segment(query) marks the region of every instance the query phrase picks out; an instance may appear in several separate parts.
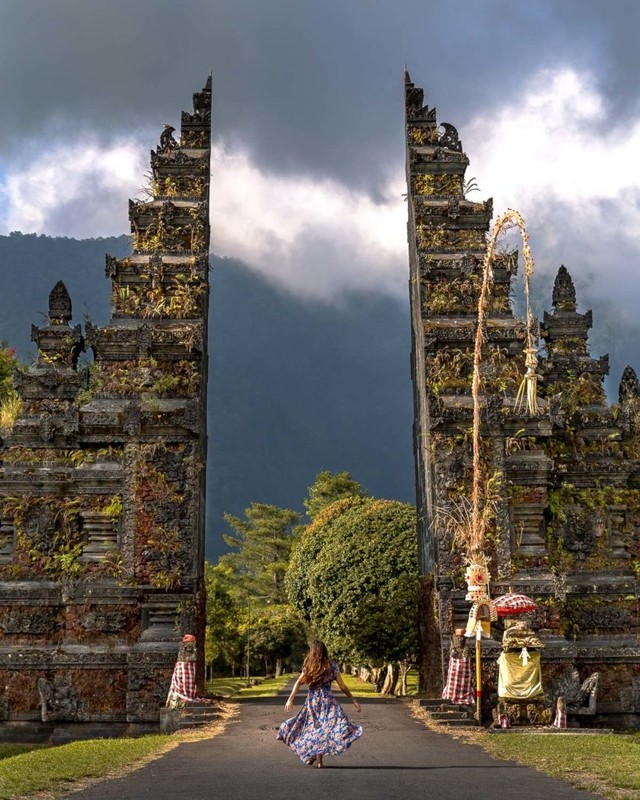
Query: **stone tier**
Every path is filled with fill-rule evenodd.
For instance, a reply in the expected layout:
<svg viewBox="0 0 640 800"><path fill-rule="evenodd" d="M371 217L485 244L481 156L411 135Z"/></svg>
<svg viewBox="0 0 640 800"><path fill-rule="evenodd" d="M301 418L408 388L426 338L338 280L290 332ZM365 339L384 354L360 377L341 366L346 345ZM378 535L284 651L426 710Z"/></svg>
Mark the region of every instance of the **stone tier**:
<svg viewBox="0 0 640 800"><path fill-rule="evenodd" d="M144 319L129 317L117 317L104 327L97 327L87 323L86 337L87 345L93 348L97 358L101 361L125 361L143 357L152 357L162 361L183 360L200 360L204 349L204 325L201 319Z"/></svg>

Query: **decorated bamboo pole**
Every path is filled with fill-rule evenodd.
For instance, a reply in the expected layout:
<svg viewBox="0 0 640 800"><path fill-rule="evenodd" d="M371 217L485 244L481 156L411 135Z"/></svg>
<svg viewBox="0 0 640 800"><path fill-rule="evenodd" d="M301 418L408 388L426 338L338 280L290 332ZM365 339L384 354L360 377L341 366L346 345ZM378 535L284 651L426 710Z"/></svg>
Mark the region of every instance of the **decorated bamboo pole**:
<svg viewBox="0 0 640 800"><path fill-rule="evenodd" d="M472 384L473 412L472 444L473 450L473 472L471 516L467 556L470 565L480 568L487 568L488 558L484 551L486 527L488 519L486 489L482 498L482 481L480 451L480 387L481 383L480 372L487 301L489 296L492 277L492 267L498 238L503 231L517 225L522 238L525 267L525 292L527 316L526 322L527 330L525 353L526 372L516 398L515 408L522 406L531 414L538 414L537 397L537 342L533 331L534 321L530 306L529 279L533 272L533 260L524 221L519 212L509 208L497 220L490 234L482 269L482 284L478 303L477 324L474 349ZM481 646L482 628L480 620L476 619L475 631L476 643L476 719L480 726L482 719L482 651ZM486 596L490 608L488 576L487 571ZM482 596L476 591L476 610Z"/></svg>
<svg viewBox="0 0 640 800"><path fill-rule="evenodd" d="M476 699L476 721L479 726L482 722L482 660L481 639L482 633L481 628L481 624L478 620L476 627L475 639L476 685L475 693Z"/></svg>

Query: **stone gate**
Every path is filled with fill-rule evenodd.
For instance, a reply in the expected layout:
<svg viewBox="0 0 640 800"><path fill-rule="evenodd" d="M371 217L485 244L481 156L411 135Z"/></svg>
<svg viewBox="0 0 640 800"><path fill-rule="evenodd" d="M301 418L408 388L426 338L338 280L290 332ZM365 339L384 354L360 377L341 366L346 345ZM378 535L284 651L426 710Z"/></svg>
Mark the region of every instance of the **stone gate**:
<svg viewBox="0 0 640 800"><path fill-rule="evenodd" d="M486 477L498 477L494 519L488 543L494 596L512 589L531 596L538 602L531 624L544 643L543 660L544 683L551 691L576 670L580 680L599 672L597 720L620 726L640 723L640 392L636 373L628 366L621 377L618 404L608 404L602 383L609 370L608 357L592 358L586 338L592 325L592 311L579 312L574 284L566 267L560 266L553 288L550 312L544 314L540 330L546 355L539 362L542 413L532 416L516 411L515 399L524 371L525 322L513 316L510 297L518 252L503 252L495 259L483 349L482 454ZM465 622L469 607L465 601L464 556L454 544L441 515L470 493L473 353L486 236L493 214L492 201L473 202L467 198L466 170L469 162L454 126L437 121L436 110L424 105L423 91L405 74L406 118L406 168L408 191L414 433L421 569L423 574L421 605L421 680L423 688L439 694L453 629ZM484 645L487 694L495 696L497 641Z"/></svg>
<svg viewBox="0 0 640 800"><path fill-rule="evenodd" d="M203 90L193 96L193 112L182 112L180 136L165 125L157 149L151 152L151 176L145 199L128 202L133 254L121 259L106 256L106 274L112 283L112 318L104 327L72 325L72 302L61 281L50 291L48 324L31 329L38 351L36 364L14 376L23 411L0 447L0 737L62 738L156 730L182 633L189 631L204 639L204 595L203 591L206 427L211 82L210 76ZM92 354L94 361L82 369L77 366L82 353Z"/></svg>

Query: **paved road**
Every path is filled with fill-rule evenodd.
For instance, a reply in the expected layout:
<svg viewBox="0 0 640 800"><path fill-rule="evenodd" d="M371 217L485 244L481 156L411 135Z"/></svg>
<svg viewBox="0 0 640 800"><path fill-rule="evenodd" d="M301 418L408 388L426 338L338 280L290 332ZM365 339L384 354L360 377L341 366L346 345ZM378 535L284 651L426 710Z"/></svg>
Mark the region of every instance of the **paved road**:
<svg viewBox="0 0 640 800"><path fill-rule="evenodd" d="M318 769L304 766L291 750L275 738L278 725L287 715L283 708L286 691L283 697L242 702L239 716L229 724L225 733L212 739L181 744L161 758L122 778L102 782L68 796L72 800L233 800L383 800L545 800L592 800L599 796L579 790L513 763L493 759L476 746L464 744L446 735L433 732L413 718L405 704L392 700L364 700L362 714L356 714L351 706L347 706L350 715L364 726L364 735L341 757L325 757L326 769Z"/></svg>

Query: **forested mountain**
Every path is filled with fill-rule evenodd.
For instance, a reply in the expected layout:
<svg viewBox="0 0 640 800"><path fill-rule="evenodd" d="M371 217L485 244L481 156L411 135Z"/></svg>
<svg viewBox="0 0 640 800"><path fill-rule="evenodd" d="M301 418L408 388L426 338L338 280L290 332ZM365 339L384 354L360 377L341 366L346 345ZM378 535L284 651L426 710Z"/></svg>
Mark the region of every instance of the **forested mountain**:
<svg viewBox="0 0 640 800"><path fill-rule="evenodd" d="M304 301L273 288L240 262L213 257L210 339L208 498L207 557L213 560L226 549L222 541L224 511L238 515L253 502L268 503L303 511L303 498L319 470L348 471L374 496L414 502L411 430L410 332L407 304L381 295L357 294L334 305ZM35 352L29 340L32 323L41 324L48 307L48 293L60 278L67 284L73 303L75 325L87 316L95 323L104 323L109 317L109 282L104 276L104 252L121 257L131 251L127 237L82 240L16 234L0 237L0 339L6 339L25 360Z"/></svg>

